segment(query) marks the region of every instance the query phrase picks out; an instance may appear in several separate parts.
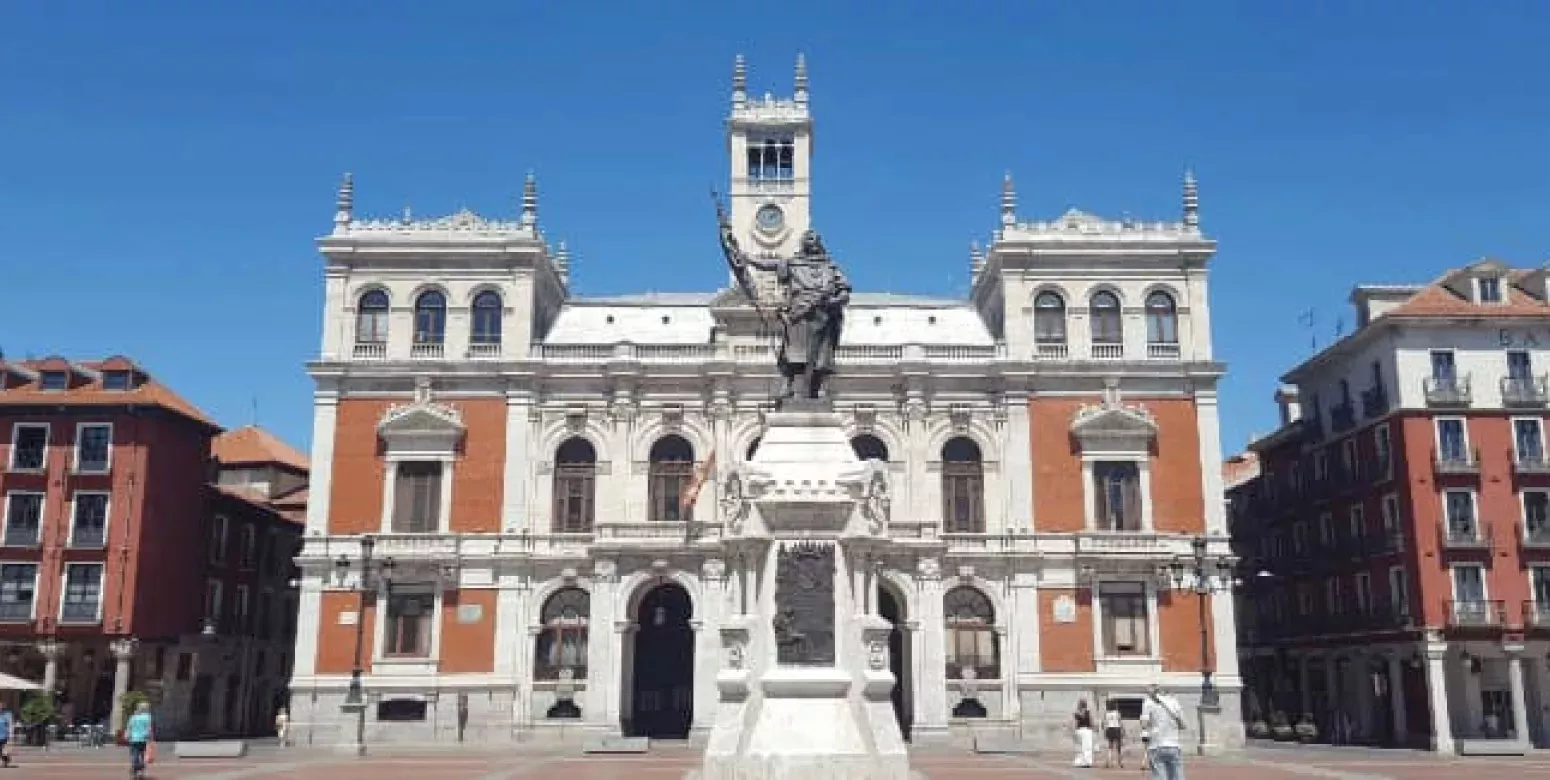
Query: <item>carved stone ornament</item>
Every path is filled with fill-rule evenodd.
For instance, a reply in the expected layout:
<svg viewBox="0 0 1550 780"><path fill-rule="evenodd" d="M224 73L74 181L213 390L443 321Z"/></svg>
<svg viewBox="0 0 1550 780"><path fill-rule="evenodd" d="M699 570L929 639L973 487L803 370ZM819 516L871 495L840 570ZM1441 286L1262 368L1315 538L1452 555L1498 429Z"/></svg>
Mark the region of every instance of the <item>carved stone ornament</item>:
<svg viewBox="0 0 1550 780"><path fill-rule="evenodd" d="M1152 414L1142 407L1126 404L1122 401L1117 379L1106 379L1102 403L1094 405L1084 405L1075 413L1070 429L1084 451L1125 451L1141 453L1148 451L1157 434L1158 426Z"/></svg>
<svg viewBox="0 0 1550 780"><path fill-rule="evenodd" d="M586 428L587 416L587 411L585 407L571 407L566 410L565 417L565 427L567 431L572 434L578 434L583 432Z"/></svg>
<svg viewBox="0 0 1550 780"><path fill-rule="evenodd" d="M949 411L949 416L950 424L954 432L961 434L968 432L972 416L971 408L965 404L953 404Z"/></svg>
<svg viewBox="0 0 1550 780"><path fill-rule="evenodd" d="M729 530L734 533L740 532L751 508L748 496L746 495L740 474L734 471L722 483L720 501L721 511Z"/></svg>
<svg viewBox="0 0 1550 780"><path fill-rule="evenodd" d="M934 558L922 558L917 561L917 575L925 579L937 579L940 575L940 565L938 560Z"/></svg>
<svg viewBox="0 0 1550 780"><path fill-rule="evenodd" d="M835 657L835 550L831 545L809 542L798 542L782 547L777 556L774 628L778 663L787 665L824 666L833 665Z"/></svg>
<svg viewBox="0 0 1550 780"><path fill-rule="evenodd" d="M889 659L888 656L888 647L885 641L873 641L868 644L868 664L869 668L875 671L880 671L887 668Z"/></svg>
<svg viewBox="0 0 1550 780"><path fill-rule="evenodd" d="M855 409L854 414L856 433L871 433L875 428L877 417L876 407L871 404L858 404Z"/></svg>
<svg viewBox="0 0 1550 780"><path fill-rule="evenodd" d="M704 561L702 565L702 575L705 579L713 581L720 581L725 575L726 567L723 560L716 558L711 558Z"/></svg>
<svg viewBox="0 0 1550 780"><path fill-rule="evenodd" d="M617 565L615 561L608 559L599 559L594 564L594 576L605 581L611 579L617 572Z"/></svg>
<svg viewBox="0 0 1550 780"><path fill-rule="evenodd" d="M685 417L683 405L679 404L670 404L663 407L662 412L662 421L664 428L670 431L676 431L683 425Z"/></svg>
<svg viewBox="0 0 1550 780"><path fill-rule="evenodd" d="M745 645L740 641L729 641L725 646L726 668L733 670L740 670L744 668L745 660Z"/></svg>
<svg viewBox="0 0 1550 780"><path fill-rule="evenodd" d="M864 489L861 507L863 515L868 520L869 530L874 534L881 533L889 520L891 507L891 498L889 494L888 482L883 472L879 470L874 470Z"/></svg>
<svg viewBox="0 0 1550 780"><path fill-rule="evenodd" d="M414 397L412 403L392 405L386 410L377 426L378 434L389 437L398 434L437 434L460 435L464 429L460 412L455 408L445 404L438 403L433 400L431 378L424 376L415 378Z"/></svg>

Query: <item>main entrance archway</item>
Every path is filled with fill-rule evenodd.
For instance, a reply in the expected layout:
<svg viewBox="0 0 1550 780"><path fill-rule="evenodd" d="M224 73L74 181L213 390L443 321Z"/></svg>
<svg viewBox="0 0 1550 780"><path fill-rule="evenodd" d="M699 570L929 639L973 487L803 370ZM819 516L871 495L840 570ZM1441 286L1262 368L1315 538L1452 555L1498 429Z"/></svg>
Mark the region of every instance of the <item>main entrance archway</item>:
<svg viewBox="0 0 1550 780"><path fill-rule="evenodd" d="M674 583L664 583L653 588L641 598L635 614L636 630L631 665L630 686L631 696L623 728L627 735L660 739L687 739L693 718L694 653L694 633L690 624L692 609L689 595L683 587Z"/></svg>
<svg viewBox="0 0 1550 780"><path fill-rule="evenodd" d="M910 646L908 633L905 629L904 602L887 583L880 583L878 590L878 613L892 624L889 640L890 670L896 681L891 694L895 715L904 740L910 740L913 709Z"/></svg>

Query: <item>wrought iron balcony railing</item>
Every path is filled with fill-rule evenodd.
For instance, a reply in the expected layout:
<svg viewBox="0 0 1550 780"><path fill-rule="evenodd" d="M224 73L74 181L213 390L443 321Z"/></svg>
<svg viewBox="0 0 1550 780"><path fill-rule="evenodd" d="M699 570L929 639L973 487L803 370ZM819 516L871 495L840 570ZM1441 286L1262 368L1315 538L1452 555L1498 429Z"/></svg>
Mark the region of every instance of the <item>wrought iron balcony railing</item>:
<svg viewBox="0 0 1550 780"><path fill-rule="evenodd" d="M1432 376L1423 380L1423 389L1427 404L1434 407L1449 407L1468 406L1472 401L1471 378L1466 374L1461 376L1447 375Z"/></svg>
<svg viewBox="0 0 1550 780"><path fill-rule="evenodd" d="M1505 612L1505 603L1500 600L1451 600L1446 602L1447 608L1446 620L1449 627L1458 628L1479 628L1500 627L1506 625Z"/></svg>

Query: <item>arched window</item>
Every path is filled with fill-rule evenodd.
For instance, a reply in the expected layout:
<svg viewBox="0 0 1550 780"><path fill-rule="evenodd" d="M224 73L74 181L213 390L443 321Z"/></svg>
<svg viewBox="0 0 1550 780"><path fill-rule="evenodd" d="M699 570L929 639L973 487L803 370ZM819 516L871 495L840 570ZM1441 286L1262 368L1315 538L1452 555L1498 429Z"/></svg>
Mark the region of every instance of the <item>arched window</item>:
<svg viewBox="0 0 1550 780"><path fill-rule="evenodd" d="M588 627L590 610L590 598L588 592L576 587L567 587L553 593L543 604L540 615L541 629L537 639L534 679L549 680L559 679L561 668L571 669L575 679L585 679L587 670Z"/></svg>
<svg viewBox="0 0 1550 780"><path fill-rule="evenodd" d="M1035 341L1039 344L1065 344L1067 340L1065 302L1059 294L1052 291L1044 291L1035 297L1034 315Z"/></svg>
<svg viewBox="0 0 1550 780"><path fill-rule="evenodd" d="M385 291L373 289L361 295L357 305L356 322L356 342L362 344L385 344L388 339L389 309L389 300Z"/></svg>
<svg viewBox="0 0 1550 780"><path fill-rule="evenodd" d="M1150 344L1178 344L1176 304L1173 297L1166 292L1156 290L1147 297L1145 304L1148 338Z"/></svg>
<svg viewBox="0 0 1550 780"><path fill-rule="evenodd" d="M1090 305L1091 335L1093 344L1120 344L1123 340L1121 310L1119 300L1114 293L1107 291L1100 291L1091 296Z"/></svg>
<svg viewBox="0 0 1550 780"><path fill-rule="evenodd" d="M945 531L952 533L984 533L984 487L982 455L978 444L965 437L955 437L945 444L942 453L942 485Z"/></svg>
<svg viewBox="0 0 1550 780"><path fill-rule="evenodd" d="M964 668L972 668L977 679L999 679L998 645L994 627L994 610L988 597L974 587L958 586L944 594L944 615L947 638L946 672L949 679L962 679Z"/></svg>
<svg viewBox="0 0 1550 780"><path fill-rule="evenodd" d="M859 434L851 440L852 449L860 460L877 460L887 462L889 458L888 450L884 442L874 435L868 434Z"/></svg>
<svg viewBox="0 0 1550 780"><path fill-rule="evenodd" d="M414 344L444 344L446 316L446 298L440 291L430 290L420 294L415 301L414 310Z"/></svg>
<svg viewBox="0 0 1550 780"><path fill-rule="evenodd" d="M554 501L553 529L558 533L590 533L593 524L596 465L596 452L588 441L578 436L565 441L556 451L553 483Z"/></svg>
<svg viewBox="0 0 1550 780"><path fill-rule="evenodd" d="M694 454L691 446L682 436L668 435L656 441L649 453L649 476L650 520L675 522L688 519L687 507L682 506L694 474Z"/></svg>
<svg viewBox="0 0 1550 780"><path fill-rule="evenodd" d="M471 343L481 345L497 345L501 343L502 325L502 302L498 293L488 290L478 294L473 300L472 309L472 324Z"/></svg>

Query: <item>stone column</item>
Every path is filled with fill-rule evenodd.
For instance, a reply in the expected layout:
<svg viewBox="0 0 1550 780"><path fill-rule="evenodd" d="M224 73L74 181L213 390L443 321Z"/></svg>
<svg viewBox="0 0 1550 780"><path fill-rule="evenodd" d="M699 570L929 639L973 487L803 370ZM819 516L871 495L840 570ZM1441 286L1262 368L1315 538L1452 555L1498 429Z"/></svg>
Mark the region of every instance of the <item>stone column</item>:
<svg viewBox="0 0 1550 780"><path fill-rule="evenodd" d="M614 613L617 579L616 561L606 559L597 561L594 566L590 601L591 613L589 624L588 669L583 708L583 720L589 728L605 731L619 728L617 691L621 670L617 667L613 650L623 639L622 626L615 623L622 618Z"/></svg>
<svg viewBox="0 0 1550 780"><path fill-rule="evenodd" d="M1531 744L1532 738L1529 729L1526 701L1526 689L1522 657L1525 647L1520 643L1509 643L1503 645L1503 650L1507 657L1514 734L1517 741Z"/></svg>
<svg viewBox="0 0 1550 780"><path fill-rule="evenodd" d="M58 679L58 660L66 646L60 641L52 639L47 639L37 643L36 648L45 660L44 677L42 683L44 691L50 695L54 695Z"/></svg>
<svg viewBox="0 0 1550 780"><path fill-rule="evenodd" d="M923 739L946 736L948 721L948 710L946 684L943 589L939 560L934 558L923 558L917 563L917 575L920 593L918 608L921 629L911 640L918 640L915 647L921 660L918 691L916 689L914 731Z"/></svg>
<svg viewBox="0 0 1550 780"><path fill-rule="evenodd" d="M1431 748L1436 752L1444 754L1454 754L1456 750L1451 728L1445 661L1448 648L1448 644L1435 633L1429 633L1425 646L1425 653L1427 661L1427 686L1431 708L1432 730Z"/></svg>
<svg viewBox="0 0 1550 780"><path fill-rule="evenodd" d="M131 638L121 638L110 642L109 649L115 661L115 672L113 682L113 690L112 707L110 713L110 733L116 733L123 727L124 719L122 711L122 704L130 682L131 664L138 642Z"/></svg>
<svg viewBox="0 0 1550 780"><path fill-rule="evenodd" d="M1389 702L1395 739L1401 746L1408 744L1408 734L1407 711L1403 678L1403 662L1397 653L1386 655L1388 680Z"/></svg>

